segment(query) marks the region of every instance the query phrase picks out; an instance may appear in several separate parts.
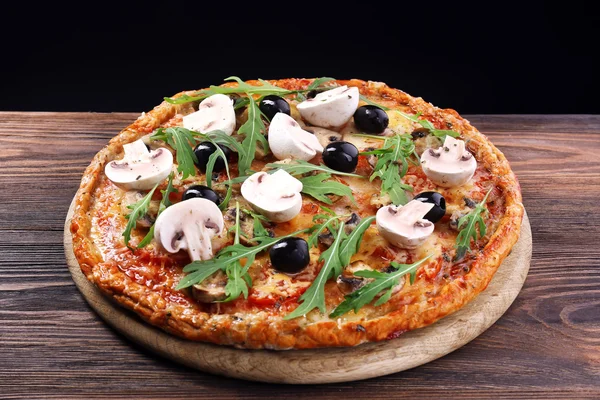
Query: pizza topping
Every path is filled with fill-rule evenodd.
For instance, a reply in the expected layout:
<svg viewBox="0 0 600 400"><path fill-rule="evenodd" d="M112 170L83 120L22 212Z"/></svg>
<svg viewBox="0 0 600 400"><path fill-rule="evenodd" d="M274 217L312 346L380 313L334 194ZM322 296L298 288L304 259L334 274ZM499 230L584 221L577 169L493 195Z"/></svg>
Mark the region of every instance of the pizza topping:
<svg viewBox="0 0 600 400"><path fill-rule="evenodd" d="M423 218L432 222L433 223L437 222L443 218L446 212L446 202L444 197L440 193L436 192L422 192L413 198L424 203L429 203L433 204L433 207Z"/></svg>
<svg viewBox="0 0 600 400"><path fill-rule="evenodd" d="M155 224L155 238L162 246L166 250L171 253L176 253L182 249L187 250L191 260L207 260L213 257L211 238L223 230L224 222L221 212L214 202L201 198L193 198L173 205L162 212L158 217Z"/></svg>
<svg viewBox="0 0 600 400"><path fill-rule="evenodd" d="M349 294L359 289L364 286L368 283L372 281L372 279L367 278L355 275L354 272L364 270L374 270L369 265L362 261L357 261L350 264L336 280L337 285L341 292L345 294Z"/></svg>
<svg viewBox="0 0 600 400"><path fill-rule="evenodd" d="M354 114L354 122L357 128L366 133L375 134L380 134L384 132L389 123L389 118L386 112L380 107L373 105L366 105L358 108Z"/></svg>
<svg viewBox="0 0 600 400"><path fill-rule="evenodd" d="M350 143L343 141L331 143L325 147L323 153L323 163L334 170L349 173L353 172L355 170L358 163L358 159L359 153L357 147Z"/></svg>
<svg viewBox="0 0 600 400"><path fill-rule="evenodd" d="M269 121L271 121L277 113L282 113L290 115L290 107L288 102L284 99L276 95L268 95L263 98L260 102L259 107L260 111L262 112Z"/></svg>
<svg viewBox="0 0 600 400"><path fill-rule="evenodd" d="M355 275L361 277L373 279L372 281L355 291L346 296L344 300L329 316L331 318L336 318L352 310L357 313L359 309L371 302L375 297L380 296L373 306L378 306L387 302L394 293L398 291L397 287L400 283L400 279L404 278L405 274L410 274L410 284L412 285L416 278L416 272L421 264L432 256L427 257L412 264L400 264L393 262L391 264L392 272L386 273L377 271L367 270L356 271Z"/></svg>
<svg viewBox="0 0 600 400"><path fill-rule="evenodd" d="M217 271L206 279L200 283L192 286L192 296L197 300L204 303L211 303L225 300L227 296L225 288L228 281L226 274L221 271Z"/></svg>
<svg viewBox="0 0 600 400"><path fill-rule="evenodd" d="M297 108L303 119L313 125L328 128L340 127L348 122L356 110L359 102L359 90L355 87L348 87L345 85L317 94L316 96L298 104Z"/></svg>
<svg viewBox="0 0 600 400"><path fill-rule="evenodd" d="M443 146L435 150L430 148L421 155L421 163L423 171L432 182L439 186L446 187L461 186L471 179L474 174L477 167L477 162L471 153L465 149L465 142L461 140L457 140L450 136L446 136Z"/></svg>
<svg viewBox="0 0 600 400"><path fill-rule="evenodd" d="M172 168L173 162L173 155L165 148L160 148L150 152L142 140L137 140L135 142L123 145L124 157L120 160L108 162L105 168L105 173L108 178L118 186L126 190L149 190L168 176Z"/></svg>
<svg viewBox="0 0 600 400"><path fill-rule="evenodd" d="M279 170L272 174L264 172L258 172L252 175L245 180L241 187L241 194L252 206L256 211L275 222L285 222L291 220L300 212L302 205L302 197L300 193L303 187L301 182L283 170Z"/></svg>
<svg viewBox="0 0 600 400"><path fill-rule="evenodd" d="M206 172L206 168L210 158L210 156L216 152L216 145L209 141L203 141L198 144L194 149L194 153L197 160L195 164L201 172ZM218 157L214 164L213 172L220 172L225 170L225 162L222 157L218 156ZM229 148L219 143L218 146L225 155L227 160L231 160L232 150Z"/></svg>
<svg viewBox="0 0 600 400"><path fill-rule="evenodd" d="M221 204L221 199L216 193L216 192L206 186L202 185L192 185L186 189L182 196L182 200L188 200L194 198L201 198L209 200L213 202L217 205Z"/></svg>
<svg viewBox="0 0 600 400"><path fill-rule="evenodd" d="M335 131L324 128L318 127L305 127L304 130L311 133L315 135L321 145L324 147L333 142L342 141L342 135Z"/></svg>
<svg viewBox="0 0 600 400"><path fill-rule="evenodd" d="M486 205L488 197L493 188L492 186L486 194L482 201L472 210L467 214L459 218L458 221L457 228L461 229L456 239L456 248L457 250L455 260L459 260L463 258L466 253L471 249L471 238L475 241L477 240L477 225L479 228L479 237L481 238L485 236L487 230L483 217L487 214L488 210Z"/></svg>
<svg viewBox="0 0 600 400"><path fill-rule="evenodd" d="M288 115L283 113L277 113L272 120L268 132L268 141L271 151L279 160L290 159L295 159L307 161L313 158L318 153L323 152L323 148L316 137L312 134L302 129L296 121Z"/></svg>
<svg viewBox="0 0 600 400"><path fill-rule="evenodd" d="M183 126L188 129L202 133L218 130L223 132L228 135L232 134L236 125L236 121L235 112L231 98L223 94L215 94L205 99L200 103L198 111L183 117Z"/></svg>
<svg viewBox="0 0 600 400"><path fill-rule="evenodd" d="M307 267L310 261L309 248L307 243L304 239L296 237L291 237L280 240L272 246L269 252L271 263L276 270L290 274L295 274L300 272Z"/></svg>
<svg viewBox="0 0 600 400"><path fill-rule="evenodd" d="M434 207L434 203L424 203L418 200L414 200L403 206L394 206L392 205L380 208L376 215L377 228L382 236L392 244L400 248L413 249L418 247L434 230L434 224L430 221L422 218Z"/></svg>

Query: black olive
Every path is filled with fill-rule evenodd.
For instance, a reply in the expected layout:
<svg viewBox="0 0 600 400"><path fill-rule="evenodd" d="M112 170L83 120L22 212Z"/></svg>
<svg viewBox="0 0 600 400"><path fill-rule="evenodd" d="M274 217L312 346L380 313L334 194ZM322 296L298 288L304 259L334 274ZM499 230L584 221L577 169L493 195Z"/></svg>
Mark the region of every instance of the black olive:
<svg viewBox="0 0 600 400"><path fill-rule="evenodd" d="M416 140L417 139L422 138L426 136L430 133L428 129L424 128L416 128L411 134L412 138Z"/></svg>
<svg viewBox="0 0 600 400"><path fill-rule="evenodd" d="M343 141L327 144L324 150L322 156L325 165L337 171L344 172L353 172L357 166L359 153L357 147L350 143Z"/></svg>
<svg viewBox="0 0 600 400"><path fill-rule="evenodd" d="M304 269L308 265L310 260L308 244L304 239L295 237L290 237L279 240L272 246L269 252L271 263L276 270L287 273L297 273Z"/></svg>
<svg viewBox="0 0 600 400"><path fill-rule="evenodd" d="M389 123L389 118L386 112L382 109L374 105L366 105L358 108L354 114L354 121L356 126L363 132L375 134L383 133Z"/></svg>
<svg viewBox="0 0 600 400"><path fill-rule="evenodd" d="M206 166L208 162L210 157L216 150L215 145L210 142L206 141L200 143L195 147L194 152L196 156L198 161L196 165L202 172L206 172ZM218 157L214 165L213 170L215 172L219 172L225 170L225 163L222 157ZM228 161L231 157L232 151L227 147L220 144L219 146L225 155Z"/></svg>
<svg viewBox="0 0 600 400"><path fill-rule="evenodd" d="M424 216L424 219L428 220L433 223L437 222L443 218L446 212L446 202L444 197L440 193L436 192L423 192L414 197L414 199L425 203L433 203L434 207Z"/></svg>
<svg viewBox="0 0 600 400"><path fill-rule="evenodd" d="M211 189L206 186L202 185L192 185L186 189L183 195L182 199L187 200L193 198L203 198L212 201L218 205L221 203L221 200L217 194Z"/></svg>
<svg viewBox="0 0 600 400"><path fill-rule="evenodd" d="M317 90L312 90L308 92L306 96L308 100L309 99L314 98L318 94Z"/></svg>
<svg viewBox="0 0 600 400"><path fill-rule="evenodd" d="M259 108L269 121L279 112L284 113L290 116L290 107L287 101L279 96L273 95L266 96L260 101Z"/></svg>

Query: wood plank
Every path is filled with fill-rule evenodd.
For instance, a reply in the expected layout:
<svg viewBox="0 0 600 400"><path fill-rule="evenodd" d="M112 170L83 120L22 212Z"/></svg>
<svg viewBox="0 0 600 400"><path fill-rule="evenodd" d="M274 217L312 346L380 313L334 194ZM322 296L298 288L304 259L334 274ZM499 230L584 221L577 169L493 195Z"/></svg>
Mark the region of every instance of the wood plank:
<svg viewBox="0 0 600 400"><path fill-rule="evenodd" d="M600 217L595 204L600 195L600 160L595 156L600 150L600 116L521 116L479 115L465 116L505 153L519 178L533 230L533 258L530 273L521 294L505 315L491 328L468 345L447 356L413 370L361 382L312 386L269 385L239 381L193 371L143 351L106 326L87 306L68 275L60 242L63 220L82 173L92 156L117 132L136 118L138 114L48 113L5 113L0 113L0 235L0 283L0 311L0 397L7 398L184 398L301 397L438 398L442 397L481 398L600 398L600 252L597 239L600 235Z"/></svg>

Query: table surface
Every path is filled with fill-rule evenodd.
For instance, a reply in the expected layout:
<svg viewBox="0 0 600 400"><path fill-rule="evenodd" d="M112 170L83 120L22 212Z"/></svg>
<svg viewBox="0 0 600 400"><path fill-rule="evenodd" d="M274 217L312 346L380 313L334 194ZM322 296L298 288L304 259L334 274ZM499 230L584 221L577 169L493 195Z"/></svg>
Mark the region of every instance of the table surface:
<svg viewBox="0 0 600 400"><path fill-rule="evenodd" d="M600 217L596 202L600 197L600 115L555 115L549 116L477 115L465 116L504 152L519 178L533 233L533 256L530 272L520 295L503 317L492 327L466 346L436 361L408 371L369 380L337 384L297 386L264 384L225 378L188 369L143 350L112 330L91 310L74 285L65 263L62 240L64 219L83 172L95 153L114 135L138 116L130 113L34 113L0 112L0 398L192 398L337 397L476 398L600 398Z"/></svg>

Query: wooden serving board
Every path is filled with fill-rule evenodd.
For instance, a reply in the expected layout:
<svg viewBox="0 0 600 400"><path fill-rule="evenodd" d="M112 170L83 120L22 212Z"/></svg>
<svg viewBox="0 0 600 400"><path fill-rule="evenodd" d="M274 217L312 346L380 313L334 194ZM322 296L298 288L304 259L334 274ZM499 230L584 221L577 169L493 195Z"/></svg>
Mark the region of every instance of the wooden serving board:
<svg viewBox="0 0 600 400"><path fill-rule="evenodd" d="M73 211L72 203L65 222L64 235L64 244L67 263L75 284L91 307L110 325L131 340L160 355L199 370L242 379L275 383L308 384L342 382L372 378L402 371L430 362L463 346L485 331L505 313L520 291L529 270L532 248L531 229L527 215L524 216L520 238L493 278L486 290L460 310L427 327L408 332L396 339L375 343L368 343L350 348L275 351L271 350L243 350L230 347L190 341L176 337L150 325L128 310L124 309L102 294L83 274L73 253L69 224Z"/></svg>

